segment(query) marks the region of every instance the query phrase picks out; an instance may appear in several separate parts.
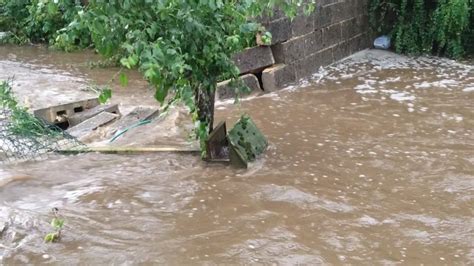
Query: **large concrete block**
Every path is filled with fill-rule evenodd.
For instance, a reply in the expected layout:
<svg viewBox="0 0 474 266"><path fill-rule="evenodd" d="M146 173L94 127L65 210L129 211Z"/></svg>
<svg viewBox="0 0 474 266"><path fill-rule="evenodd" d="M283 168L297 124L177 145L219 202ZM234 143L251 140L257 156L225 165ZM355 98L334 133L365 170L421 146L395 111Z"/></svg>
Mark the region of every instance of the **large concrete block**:
<svg viewBox="0 0 474 266"><path fill-rule="evenodd" d="M332 8L330 7L333 5L324 5L326 6L321 6L315 11L314 20L314 28L317 29L321 29L330 25L331 23L331 17L333 12L334 12Z"/></svg>
<svg viewBox="0 0 474 266"><path fill-rule="evenodd" d="M356 33L364 33L370 30L369 22L369 18L368 15L361 15L355 18L356 20L355 25L356 23L356 29L359 31Z"/></svg>
<svg viewBox="0 0 474 266"><path fill-rule="evenodd" d="M347 0L340 2L330 5L331 11L331 24L333 24L349 19L358 15L354 6L354 0Z"/></svg>
<svg viewBox="0 0 474 266"><path fill-rule="evenodd" d="M315 21L314 17L316 13L317 12L313 12L311 15L300 14L294 18L294 19L291 23L291 28L292 36L295 37L305 35L314 31L314 25Z"/></svg>
<svg viewBox="0 0 474 266"><path fill-rule="evenodd" d="M353 18L342 22L341 25L342 40L348 40L356 35L360 33L361 29L358 27L356 18Z"/></svg>
<svg viewBox="0 0 474 266"><path fill-rule="evenodd" d="M305 54L305 40L306 36L301 36L276 45L272 47L272 49L275 59L276 63L289 64L299 59L304 58Z"/></svg>
<svg viewBox="0 0 474 266"><path fill-rule="evenodd" d="M356 14L363 15L367 15L369 10L368 6L369 4L369 0L353 0L355 1L354 6L355 6L355 10Z"/></svg>
<svg viewBox="0 0 474 266"><path fill-rule="evenodd" d="M315 28L323 28L336 23L355 17L360 14L355 7L355 0L347 0L343 1L339 1L330 3L326 5L321 6L317 12L315 16Z"/></svg>
<svg viewBox="0 0 474 266"><path fill-rule="evenodd" d="M332 51L333 53L333 48L327 48L311 55L310 55L305 58L294 63L295 72L298 80L307 77L318 70L321 66L325 66L330 64L334 61Z"/></svg>
<svg viewBox="0 0 474 266"><path fill-rule="evenodd" d="M342 9L343 14L341 16L342 19L345 20L350 19L356 17L360 15L357 11L357 6L356 8L357 0L346 0L343 6L343 11Z"/></svg>
<svg viewBox="0 0 474 266"><path fill-rule="evenodd" d="M319 29L311 33L305 38L304 49L306 55L310 55L315 53L319 51L324 48L322 34L322 30Z"/></svg>
<svg viewBox="0 0 474 266"><path fill-rule="evenodd" d="M351 53L353 53L372 47L372 41L370 36L368 33L364 33L356 36L349 40L350 50L351 48Z"/></svg>
<svg viewBox="0 0 474 266"><path fill-rule="evenodd" d="M263 23L263 26L265 26L266 30L272 33L272 45L286 41L290 39L291 37L291 23L289 19L287 18L282 18L277 20L266 23Z"/></svg>
<svg viewBox="0 0 474 266"><path fill-rule="evenodd" d="M331 46L341 41L342 38L340 37L342 36L341 29L341 24L335 24L328 27L324 28L322 32L323 36L323 44L326 48L327 47Z"/></svg>
<svg viewBox="0 0 474 266"><path fill-rule="evenodd" d="M233 58L234 61L237 66L242 74L249 73L255 73L260 71L266 67L273 65L275 62L272 51L270 47L255 47L246 49L245 50L234 55Z"/></svg>
<svg viewBox="0 0 474 266"><path fill-rule="evenodd" d="M296 81L296 75L294 67L287 65L283 64L279 64L269 68L265 69L262 74L263 91L270 92L278 90Z"/></svg>
<svg viewBox="0 0 474 266"><path fill-rule="evenodd" d="M61 121L67 117L70 117L77 113L79 113L87 109L89 109L99 105L99 102L97 97L94 98L86 99L66 104L63 104L35 110L33 112L34 116L41 118L51 123L58 123L65 121Z"/></svg>
<svg viewBox="0 0 474 266"><path fill-rule="evenodd" d="M352 46L351 45L351 41L349 40L340 43L332 47L333 58L335 62L336 61L340 60L350 55L351 53Z"/></svg>
<svg viewBox="0 0 474 266"><path fill-rule="evenodd" d="M227 80L217 84L216 95L216 100L234 99L237 95L236 90L239 91L238 87L232 85L238 85L236 84L232 84L231 80ZM242 94L239 96L245 96L254 95L262 93L262 88L261 90L260 84L256 76L252 74L247 74L240 77L239 76L239 80L246 86L251 90L247 94Z"/></svg>

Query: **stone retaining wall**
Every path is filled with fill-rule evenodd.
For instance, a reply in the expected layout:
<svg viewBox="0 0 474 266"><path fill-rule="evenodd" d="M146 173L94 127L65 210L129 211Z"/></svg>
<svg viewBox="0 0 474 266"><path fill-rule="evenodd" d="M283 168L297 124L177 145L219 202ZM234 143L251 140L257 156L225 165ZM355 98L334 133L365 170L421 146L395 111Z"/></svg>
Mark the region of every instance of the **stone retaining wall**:
<svg viewBox="0 0 474 266"><path fill-rule="evenodd" d="M285 17L281 12L277 12L272 18L264 18L260 21L273 35L271 46L250 48L234 56L235 61L241 72L248 80L248 74L254 74L259 80L259 84L250 89L257 91L275 91L310 75L318 70L320 66L325 66L348 56L356 52L370 47L371 37L369 32L367 0L320 0L315 11L309 17L302 14L291 20ZM230 87L219 85L217 95L226 95L220 99L233 97L233 93L228 91Z"/></svg>

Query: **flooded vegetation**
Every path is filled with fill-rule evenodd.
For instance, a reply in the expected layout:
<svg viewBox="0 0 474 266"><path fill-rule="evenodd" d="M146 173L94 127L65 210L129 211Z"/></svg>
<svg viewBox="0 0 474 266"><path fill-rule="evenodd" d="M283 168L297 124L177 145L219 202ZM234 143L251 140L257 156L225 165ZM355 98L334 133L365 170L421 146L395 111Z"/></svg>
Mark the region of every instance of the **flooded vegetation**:
<svg viewBox="0 0 474 266"><path fill-rule="evenodd" d="M310 79L284 90L244 101L239 105L218 103L216 120L235 121L243 111L249 113L270 142L269 150L247 170L238 170L218 164L205 164L197 155L168 153L132 155L85 154L72 156L52 156L46 160L2 166L0 177L0 263L14 264L58 262L67 264L140 263L163 263L188 264L221 263L242 264L259 262L290 264L346 263L359 264L369 261L378 264L473 264L474 258L474 66L437 58L409 58L381 51L364 51L342 62L322 69ZM91 55L83 54L60 55L44 51L38 55L38 48L0 48L0 68L3 75L30 76L28 83L22 79L23 86L49 86L68 79L67 84L102 83L110 78L112 70L91 70L82 64ZM148 103L155 104L145 83L136 77L126 89L119 89L113 100L125 106ZM46 245L42 239L51 229L51 210L58 207L65 220L61 242ZM39 69L47 69L51 77L37 85L35 74Z"/></svg>

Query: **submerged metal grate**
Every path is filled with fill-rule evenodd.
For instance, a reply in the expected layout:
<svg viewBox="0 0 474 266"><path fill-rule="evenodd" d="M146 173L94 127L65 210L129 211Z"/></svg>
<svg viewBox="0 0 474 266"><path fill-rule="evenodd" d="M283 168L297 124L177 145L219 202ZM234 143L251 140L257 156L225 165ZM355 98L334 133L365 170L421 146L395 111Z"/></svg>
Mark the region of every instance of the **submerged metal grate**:
<svg viewBox="0 0 474 266"><path fill-rule="evenodd" d="M13 113L10 109L0 107L0 163L11 162L25 161L37 159L42 157L49 153L69 149L76 149L80 150L88 148L84 144L57 126L50 124L43 120L39 119L28 113L22 115L26 116L34 125L34 130L27 130L23 131L19 128L20 124L13 117Z"/></svg>

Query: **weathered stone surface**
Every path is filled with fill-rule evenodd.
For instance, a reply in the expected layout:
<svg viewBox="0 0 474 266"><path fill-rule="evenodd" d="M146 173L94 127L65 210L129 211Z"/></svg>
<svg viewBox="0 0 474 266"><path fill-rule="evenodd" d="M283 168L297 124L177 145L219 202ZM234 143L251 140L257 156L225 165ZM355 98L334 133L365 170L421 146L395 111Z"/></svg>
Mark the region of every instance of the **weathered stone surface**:
<svg viewBox="0 0 474 266"><path fill-rule="evenodd" d="M336 24L332 25L323 29L322 33L323 37L323 44L326 48L327 47L331 46L341 41L342 38L340 37L342 36L341 29L341 25L339 24Z"/></svg>
<svg viewBox="0 0 474 266"><path fill-rule="evenodd" d="M292 39L277 45L273 46L272 49L275 59L277 63L289 64L299 59L304 58L305 54L305 40L306 36L302 36L300 37Z"/></svg>
<svg viewBox="0 0 474 266"><path fill-rule="evenodd" d="M354 7L354 12L357 14L368 14L368 5L369 1L367 0L355 0Z"/></svg>
<svg viewBox="0 0 474 266"><path fill-rule="evenodd" d="M324 48L322 36L322 30L319 29L311 33L305 38L304 49L306 55L310 55L315 53L319 51Z"/></svg>
<svg viewBox="0 0 474 266"><path fill-rule="evenodd" d="M137 123L142 120L146 120L151 119L155 117L159 114L159 109L157 108L145 107L136 107L129 113L124 116L118 121L113 125L111 127L109 132L112 134L125 129Z"/></svg>
<svg viewBox="0 0 474 266"><path fill-rule="evenodd" d="M283 64L279 64L274 66L263 71L262 76L263 90L266 92L270 92L278 90L296 81L296 76L295 69L291 66Z"/></svg>
<svg viewBox="0 0 474 266"><path fill-rule="evenodd" d="M341 0L323 0L316 2L319 4L317 5L324 6L334 4L339 2Z"/></svg>
<svg viewBox="0 0 474 266"><path fill-rule="evenodd" d="M76 113L69 117L68 118L69 126L72 127L79 124L84 121L93 117L94 116L98 115L99 113L106 112L112 113L120 115L119 109L117 104L106 104L104 105L99 105L90 109L87 109L81 112Z"/></svg>
<svg viewBox="0 0 474 266"><path fill-rule="evenodd" d="M270 47L254 47L252 48L248 48L241 52L234 55L233 59L242 74L250 73L254 73L258 72L264 68L273 65L275 61Z"/></svg>
<svg viewBox="0 0 474 266"><path fill-rule="evenodd" d="M311 13L313 14L307 15L301 14L295 17L293 21L291 22L291 26L292 36L295 37L305 35L313 31L314 31L315 20L314 17L315 12Z"/></svg>
<svg viewBox="0 0 474 266"><path fill-rule="evenodd" d="M239 85L237 84L231 84L231 80L227 80L217 84L216 96L216 100L221 100L232 99L236 97L236 87L234 87ZM256 76L252 74L247 74L240 77L239 80L244 83L242 85L246 86L251 90L246 94L241 94L240 97L259 94L263 91L262 90L258 80Z"/></svg>
<svg viewBox="0 0 474 266"><path fill-rule="evenodd" d="M329 6L328 6L331 10L331 16L330 20L331 20L330 24L334 24L348 19L356 16L355 12L353 15L353 10L351 10L352 6L352 1L350 0L346 0L346 1L333 4Z"/></svg>
<svg viewBox="0 0 474 266"><path fill-rule="evenodd" d="M353 18L342 22L341 24L341 28L342 40L348 40L354 36L360 33L360 29L358 28L356 18Z"/></svg>
<svg viewBox="0 0 474 266"><path fill-rule="evenodd" d="M284 12L283 11L277 7L271 15L269 15L265 13L261 16L257 18L257 22L258 21L262 23L266 23L281 19L282 18L286 17Z"/></svg>
<svg viewBox="0 0 474 266"><path fill-rule="evenodd" d="M341 11L340 21L350 19L359 15L361 15L360 14L356 12L356 4L357 0L346 0L346 1L341 3L342 6ZM367 9L365 11L367 14L368 10L368 6Z"/></svg>
<svg viewBox="0 0 474 266"><path fill-rule="evenodd" d="M363 14L365 15L357 16L356 19L356 24L355 29L357 33L364 33L369 31L369 18L367 14Z"/></svg>
<svg viewBox="0 0 474 266"><path fill-rule="evenodd" d="M342 59L350 55L351 53L351 44L350 39L349 41L345 41L340 43L333 47L332 48L333 57L334 61L337 61Z"/></svg>
<svg viewBox="0 0 474 266"><path fill-rule="evenodd" d="M92 108L99 105L98 98L93 98L91 99L87 99L74 102L50 107L34 110L33 113L35 116L43 119L51 123L55 123L59 122L60 117L63 116L69 117L73 115L78 112L82 112L83 110Z"/></svg>
<svg viewBox="0 0 474 266"><path fill-rule="evenodd" d="M333 11L334 13L332 6L334 5L326 5L318 8L314 16L314 25L315 29L320 29L329 26L331 23L331 19Z"/></svg>
<svg viewBox="0 0 474 266"><path fill-rule="evenodd" d="M68 129L67 132L71 135L75 137L80 137L84 136L94 130L111 122L119 117L119 115L106 112L103 112L73 127Z"/></svg>
<svg viewBox="0 0 474 266"><path fill-rule="evenodd" d="M283 42L291 38L291 24L289 19L287 18L282 18L277 20L262 24L266 29L268 31L272 33L272 45Z"/></svg>
<svg viewBox="0 0 474 266"><path fill-rule="evenodd" d="M295 73L296 71L296 76L298 80L307 77L317 71L318 71L319 67L328 65L333 62L333 56L332 52L333 52L332 48L327 48L294 63Z"/></svg>
<svg viewBox="0 0 474 266"><path fill-rule="evenodd" d="M372 39L368 33L362 33L352 38L348 41L350 48L350 52L351 54L371 47Z"/></svg>

